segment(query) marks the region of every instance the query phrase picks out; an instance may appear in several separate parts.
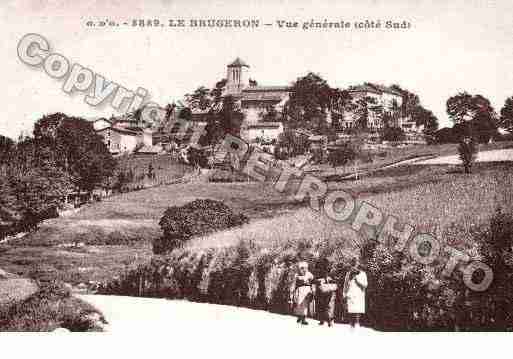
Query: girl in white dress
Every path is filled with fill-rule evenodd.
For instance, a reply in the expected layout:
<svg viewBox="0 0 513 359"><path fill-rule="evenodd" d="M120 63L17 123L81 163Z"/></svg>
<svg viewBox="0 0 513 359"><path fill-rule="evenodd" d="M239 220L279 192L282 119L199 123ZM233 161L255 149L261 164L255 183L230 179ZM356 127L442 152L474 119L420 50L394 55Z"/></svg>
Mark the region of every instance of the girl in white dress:
<svg viewBox="0 0 513 359"><path fill-rule="evenodd" d="M363 270L362 266L356 263L352 267L346 274L344 283L343 296L346 300L348 313L350 317L352 327L359 327L361 315L365 313L365 295L368 284L367 275Z"/></svg>
<svg viewBox="0 0 513 359"><path fill-rule="evenodd" d="M307 326L306 316L308 315L308 309L313 299L313 292L314 276L308 269L308 263L303 261L298 263L298 273L296 273L291 287L289 303L293 305L293 311L297 318L297 322Z"/></svg>

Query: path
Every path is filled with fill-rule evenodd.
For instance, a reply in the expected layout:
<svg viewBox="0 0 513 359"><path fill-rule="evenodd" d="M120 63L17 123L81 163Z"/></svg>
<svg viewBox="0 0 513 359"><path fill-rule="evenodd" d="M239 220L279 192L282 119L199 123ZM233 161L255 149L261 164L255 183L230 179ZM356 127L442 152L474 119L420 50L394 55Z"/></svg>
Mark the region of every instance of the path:
<svg viewBox="0 0 513 359"><path fill-rule="evenodd" d="M477 162L492 162L513 161L513 149L502 149L496 150L482 151L478 153L477 158ZM412 164L426 165L449 164L457 165L462 163L458 155L450 155L448 156L443 156L425 160L416 162Z"/></svg>
<svg viewBox="0 0 513 359"><path fill-rule="evenodd" d="M270 313L265 311L236 307L203 303L197 303L180 300L173 300L133 297L92 295L76 295L81 299L91 304L101 311L109 323L106 330L114 333L123 332L142 332L146 335L150 332L167 332L171 335L193 335L199 338L210 336L214 333L222 333L227 339L240 336L242 330L246 339L254 342L255 338L266 336L279 339L291 344L298 341L297 335L311 335L310 340L318 335L329 341L331 336L340 340L340 335L359 333L366 334L375 332L367 328L352 329L347 325L337 324L332 328L318 325L316 320L309 319L310 325L306 326L297 325L294 317Z"/></svg>

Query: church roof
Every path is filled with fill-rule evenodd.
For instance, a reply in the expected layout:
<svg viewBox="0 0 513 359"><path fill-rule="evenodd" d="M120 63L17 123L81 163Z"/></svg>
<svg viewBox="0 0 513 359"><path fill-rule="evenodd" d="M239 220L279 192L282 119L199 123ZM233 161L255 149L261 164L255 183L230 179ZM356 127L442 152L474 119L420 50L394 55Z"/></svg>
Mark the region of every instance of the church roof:
<svg viewBox="0 0 513 359"><path fill-rule="evenodd" d="M242 92L242 101L267 101L280 102L289 95L291 88L288 86L252 86L245 88Z"/></svg>
<svg viewBox="0 0 513 359"><path fill-rule="evenodd" d="M266 101L281 102L283 98L283 94L274 92L243 92L242 101Z"/></svg>
<svg viewBox="0 0 513 359"><path fill-rule="evenodd" d="M243 92L290 92L292 87L288 86L251 86L244 89L243 88Z"/></svg>
<svg viewBox="0 0 513 359"><path fill-rule="evenodd" d="M283 126L281 122L259 122L257 123L248 125L247 128L250 129L261 129L265 128L270 129L277 129Z"/></svg>
<svg viewBox="0 0 513 359"><path fill-rule="evenodd" d="M367 92L374 93L380 95L383 93L386 93L398 96L402 96L402 94L398 91L390 87L377 84L369 83L364 83L366 84L354 86L349 88L349 92Z"/></svg>
<svg viewBox="0 0 513 359"><path fill-rule="evenodd" d="M227 66L230 67L248 67L249 69L249 65L248 65L242 60L241 60L238 56L232 63Z"/></svg>

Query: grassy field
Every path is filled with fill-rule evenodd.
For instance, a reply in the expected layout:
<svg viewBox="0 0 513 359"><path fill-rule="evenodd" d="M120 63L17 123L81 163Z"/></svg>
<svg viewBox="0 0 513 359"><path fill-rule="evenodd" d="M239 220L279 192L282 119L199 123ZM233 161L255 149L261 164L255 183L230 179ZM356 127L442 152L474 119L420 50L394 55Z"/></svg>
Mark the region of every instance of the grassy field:
<svg viewBox="0 0 513 359"><path fill-rule="evenodd" d="M465 243L465 233L470 232L471 228L487 222L498 206L508 211L513 211L513 169L510 163L477 165L475 173L468 175L461 173L451 166L409 166L392 168L375 173L372 177L362 180L343 184L331 182L330 189L343 189L352 193L359 203L364 200L381 209L386 215L394 215L403 222L414 225L419 232L428 232L438 234L449 240L451 229L457 224L462 237L450 239L452 245ZM241 241L251 241L259 245L276 247L284 243L301 241L312 242L322 242L342 239L351 246L360 242L360 237L344 226L334 222L308 208L303 208L273 218L254 221L243 227L214 234L206 238L196 238L188 244L187 248L216 248L235 245Z"/></svg>
<svg viewBox="0 0 513 359"><path fill-rule="evenodd" d="M79 212L64 218L58 218L47 221L41 225L39 230L21 239L0 245L0 267L10 272L33 278L57 278L74 285L91 281L104 281L151 259L151 240L161 235L158 222L167 206L184 204L198 198L208 198L221 200L238 212L246 214L252 222L246 227L216 234L207 241L196 239L189 244L200 248L231 246L242 239L265 243L272 247L277 247L286 242L292 247L311 240L315 242L329 241L350 236L345 228L333 224L303 208L306 204L274 191L268 184L253 182L237 183L195 183L161 186L113 196L100 202L85 206ZM450 232L452 223L461 223L466 228L485 220L497 204L506 205L513 202L503 198L510 195L512 172L509 164L483 164L477 164L474 175L463 175L456 166L402 166L374 172L368 176L356 181L329 182L329 189L345 189L360 199L366 199L405 221L424 229ZM450 151L449 146L442 147L444 151ZM351 239L349 247L355 244Z"/></svg>
<svg viewBox="0 0 513 359"><path fill-rule="evenodd" d="M255 219L245 226L193 239L182 248L176 249L160 261L156 261L126 273L120 280L112 282L103 289L103 293L178 298L270 310L289 314L288 292L295 268L294 264L300 259L307 260L314 275L319 275L317 266L326 257L333 265L332 276L339 279L344 277L352 257L359 256L362 245L371 233L367 231L357 233L346 224L335 223L307 208L300 208L276 217ZM441 242L463 251L473 260L482 260L481 235L491 236L490 221L498 206L510 217L513 213L513 166L509 163L489 163L476 166L474 173L467 175L450 166L418 166L391 168L375 174L370 178L348 184L353 191L363 194L357 199L369 201L387 214L396 216L400 222L414 225L416 232L433 233ZM450 278L438 277L448 260L446 253L431 266L417 266L406 259L402 272L390 268L391 256L380 257L378 272L400 276L413 297L400 297L404 287L390 288L386 298L376 291L368 295L373 307L385 299L402 303L391 311L392 315L404 315L398 323L388 320L388 330L406 330L410 328L455 330L453 322L468 330L479 328L478 320L470 323L456 320L452 315L461 316L467 309L476 315L488 305L466 302L463 298L466 292L457 274ZM441 280L440 291L428 295L425 280ZM468 307L451 308L435 299L455 298ZM374 312L373 323L383 328L385 311ZM482 297L476 296L477 303L488 303ZM446 322L430 322L430 318L438 318ZM430 315L420 312L428 307ZM377 290L378 286L373 282L370 287ZM416 278L417 270L424 275ZM331 185L338 189L341 183ZM422 319L416 322L415 315Z"/></svg>

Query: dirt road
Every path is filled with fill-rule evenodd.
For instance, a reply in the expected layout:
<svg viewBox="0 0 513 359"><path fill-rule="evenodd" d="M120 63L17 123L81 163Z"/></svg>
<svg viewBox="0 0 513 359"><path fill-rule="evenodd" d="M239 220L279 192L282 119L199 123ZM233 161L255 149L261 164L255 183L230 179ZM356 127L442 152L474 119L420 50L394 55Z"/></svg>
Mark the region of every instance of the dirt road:
<svg viewBox="0 0 513 359"><path fill-rule="evenodd" d="M270 313L266 311L220 305L173 300L133 297L90 295L76 295L81 299L91 304L101 311L109 323L105 330L115 333L124 332L141 332L164 331L174 336L193 335L197 337L210 336L214 333L221 333L228 338L239 337L242 330L246 339L254 343L255 337L262 337L279 338L284 341L292 343L298 340L298 335L313 338L320 336L328 342L345 334L364 334L373 333L373 330L366 328L351 329L348 325L336 324L331 328L324 326L319 326L317 321L310 319L308 327L296 324L294 317Z"/></svg>

